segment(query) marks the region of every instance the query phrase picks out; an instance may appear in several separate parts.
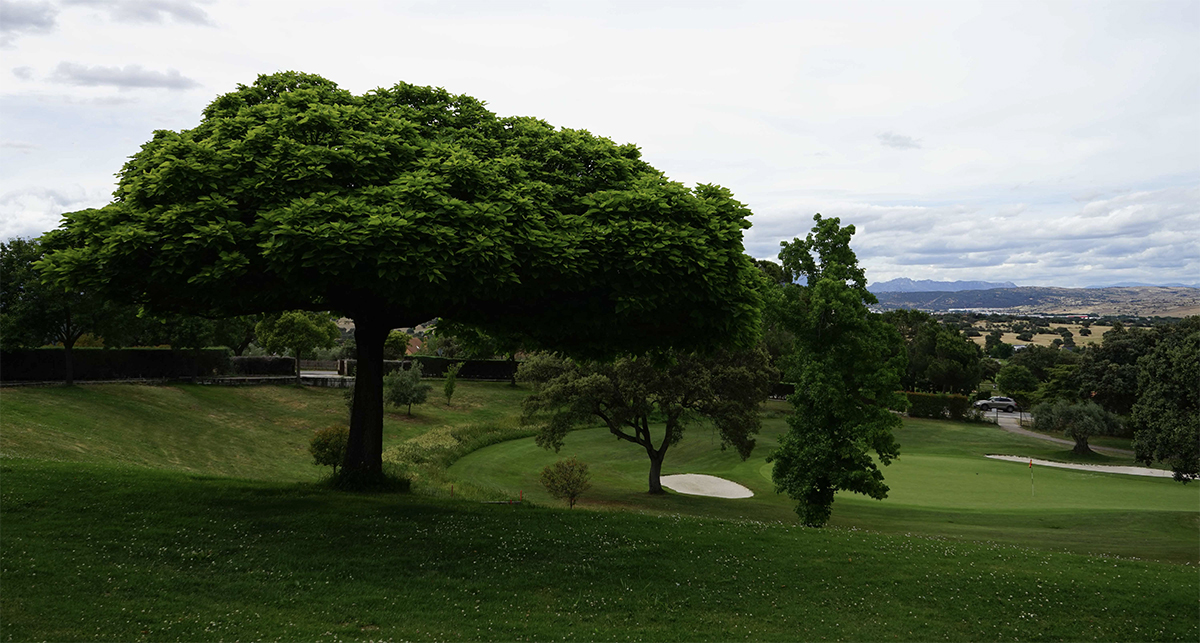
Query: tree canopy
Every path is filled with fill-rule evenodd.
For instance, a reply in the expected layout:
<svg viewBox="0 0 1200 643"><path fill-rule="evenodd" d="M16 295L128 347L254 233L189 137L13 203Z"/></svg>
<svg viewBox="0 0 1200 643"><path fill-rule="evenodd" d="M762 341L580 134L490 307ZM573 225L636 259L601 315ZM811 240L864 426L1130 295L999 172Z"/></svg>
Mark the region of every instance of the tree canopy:
<svg viewBox="0 0 1200 643"><path fill-rule="evenodd" d="M788 310L782 317L795 337L795 352L790 359L784 380L795 383L796 392L788 398L795 410L788 420L789 429L770 458L774 462L773 475L777 490L799 501L796 510L806 525L823 526L831 514L835 490L849 490L882 500L889 490L869 452L873 450L884 466L900 454L892 433L902 422L888 408L905 408L904 396L897 394L906 362L905 347L897 330L866 308L878 300L866 289L866 279L849 244L855 226L840 226L840 219L815 216L813 231L805 238L782 243L780 255L784 268L806 279L806 286L784 286Z"/></svg>
<svg viewBox="0 0 1200 643"><path fill-rule="evenodd" d="M1161 336L1153 351L1139 359L1138 398L1132 409L1131 420L1135 428L1134 448L1137 459L1144 462L1163 461L1172 468L1176 480L1183 482L1200 478L1200 316L1190 316L1175 326L1160 329Z"/></svg>
<svg viewBox="0 0 1200 643"><path fill-rule="evenodd" d="M642 446L651 462L648 481L649 493L663 493L660 480L663 461L669 448L679 443L687 427L702 418L712 422L720 436L722 449L732 446L743 460L751 453L760 424L759 405L766 400L778 376L764 350L720 351L710 354L670 352L658 356L624 357L608 362L579 362L549 354L535 355L522 363L518 379L534 384L534 391L524 402L525 420L542 424L535 443L559 451L569 430L590 421L600 420L618 439Z"/></svg>
<svg viewBox="0 0 1200 643"><path fill-rule="evenodd" d="M686 349L753 339L758 312L755 269L741 250L749 211L724 188L704 184L688 190L641 160L637 147L526 117L497 117L475 98L403 83L357 96L318 76L284 71L215 98L193 130L159 131L123 166L111 205L65 215L60 228L48 234L44 272L62 284L88 286L108 297L154 309L218 316L289 310L333 311L354 319L359 366L345 471L379 472L382 465L382 344L389 330L441 317L537 345L589 356L642 351L670 344Z"/></svg>

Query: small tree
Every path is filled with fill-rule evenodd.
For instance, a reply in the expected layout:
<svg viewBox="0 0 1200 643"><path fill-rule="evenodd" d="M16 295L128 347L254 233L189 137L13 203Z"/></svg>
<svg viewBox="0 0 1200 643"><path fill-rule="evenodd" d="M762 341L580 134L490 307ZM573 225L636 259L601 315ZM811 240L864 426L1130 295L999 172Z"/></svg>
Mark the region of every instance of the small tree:
<svg viewBox="0 0 1200 643"><path fill-rule="evenodd" d="M407 415L412 416L411 407L415 404L421 404L425 402L432 385L421 381L422 372L419 362L414 362L409 369L400 369L389 374L384 377L384 402L397 406L407 406Z"/></svg>
<svg viewBox="0 0 1200 643"><path fill-rule="evenodd" d="M391 330L384 342L383 356L385 360L396 360L403 359L407 353L410 337L409 335L397 330Z"/></svg>
<svg viewBox="0 0 1200 643"><path fill-rule="evenodd" d="M313 458L314 464L320 466L332 466L336 476L338 466L343 462L349 437L349 427L344 425L334 425L316 431L310 442L309 451Z"/></svg>
<svg viewBox="0 0 1200 643"><path fill-rule="evenodd" d="M462 365L461 361L449 365L446 370L443 392L446 398L446 404L449 406L456 387L456 379L457 375Z"/></svg>
<svg viewBox="0 0 1200 643"><path fill-rule="evenodd" d="M587 463L579 462L575 456L567 459L561 459L552 465L548 465L541 471L540 481L554 498L566 500L569 504L572 509L580 495L590 487L590 475Z"/></svg>
<svg viewBox="0 0 1200 643"><path fill-rule="evenodd" d="M294 353L296 361L296 382L300 382L300 358L318 348L332 348L340 336L340 332L331 314L305 311L288 311L275 315L270 315L255 325L255 333L261 346L270 353L283 354L290 350Z"/></svg>

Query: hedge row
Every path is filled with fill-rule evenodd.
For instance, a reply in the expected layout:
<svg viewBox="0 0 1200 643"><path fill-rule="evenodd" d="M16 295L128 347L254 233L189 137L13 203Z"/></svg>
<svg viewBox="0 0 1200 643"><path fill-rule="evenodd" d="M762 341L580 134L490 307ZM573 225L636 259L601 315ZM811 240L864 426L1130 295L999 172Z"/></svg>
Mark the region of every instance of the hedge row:
<svg viewBox="0 0 1200 643"><path fill-rule="evenodd" d="M968 418L973 408L971 400L965 396L952 394L936 394L913 392L906 392L909 403L908 416L916 418L948 418L952 420L963 420Z"/></svg>
<svg viewBox="0 0 1200 643"><path fill-rule="evenodd" d="M265 356L242 356L230 358L231 372L236 375L295 375L295 358L287 357Z"/></svg>
<svg viewBox="0 0 1200 643"><path fill-rule="evenodd" d="M137 379L161 379L197 377L225 374L230 370L230 353L224 348L205 349L200 351L175 352L168 349L124 349L74 348L72 352L73 378L79 380ZM0 381L61 381L66 379L65 351L61 348L40 348L6 351L0 354Z"/></svg>

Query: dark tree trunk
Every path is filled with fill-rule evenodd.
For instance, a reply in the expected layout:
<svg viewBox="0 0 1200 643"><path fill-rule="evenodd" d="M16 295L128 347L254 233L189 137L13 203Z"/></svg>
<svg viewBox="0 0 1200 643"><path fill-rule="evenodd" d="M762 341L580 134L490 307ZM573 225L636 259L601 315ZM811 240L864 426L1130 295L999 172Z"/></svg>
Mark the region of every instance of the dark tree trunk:
<svg viewBox="0 0 1200 643"><path fill-rule="evenodd" d="M299 385L301 384L301 370L300 359L301 353L299 348L294 349L295 361L295 368L296 384Z"/></svg>
<svg viewBox="0 0 1200 643"><path fill-rule="evenodd" d="M378 476L382 475L382 446L383 404L382 386L383 374L383 347L389 328L381 320L370 316L354 317L357 348L357 359L354 394L346 456L343 466L343 474Z"/></svg>
<svg viewBox="0 0 1200 643"><path fill-rule="evenodd" d="M1093 452L1090 448L1087 436L1075 437L1075 444L1073 448L1073 453L1080 455L1092 454Z"/></svg>
<svg viewBox="0 0 1200 643"><path fill-rule="evenodd" d="M661 471L665 453L655 453L651 450L650 455L651 464L649 474L649 494L661 494L665 493L661 485Z"/></svg>

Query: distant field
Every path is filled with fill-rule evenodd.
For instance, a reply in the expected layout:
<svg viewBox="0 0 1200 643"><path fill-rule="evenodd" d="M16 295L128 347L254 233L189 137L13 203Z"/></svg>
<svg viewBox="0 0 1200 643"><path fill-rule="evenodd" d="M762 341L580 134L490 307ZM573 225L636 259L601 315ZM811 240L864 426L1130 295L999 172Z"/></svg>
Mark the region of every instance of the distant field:
<svg viewBox="0 0 1200 643"><path fill-rule="evenodd" d="M1079 324L1072 323L1068 324L1052 324L1051 329L1066 327L1073 335L1074 342L1078 345L1097 344L1101 342L1103 333L1109 331L1112 327L1091 325L1091 335L1087 336L1080 335L1080 331L1083 327ZM1050 346L1055 339L1062 339L1059 334L1034 334L1032 341L1024 341L1017 338L1017 333L1003 332L1002 341L1013 345L1032 345ZM974 328L981 333L980 337L970 338L981 347L985 346L988 332L986 322L980 322L975 324Z"/></svg>

